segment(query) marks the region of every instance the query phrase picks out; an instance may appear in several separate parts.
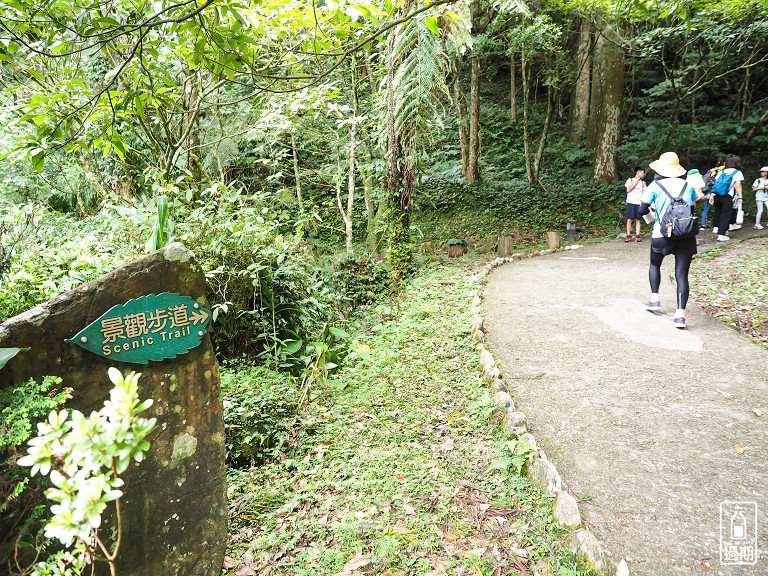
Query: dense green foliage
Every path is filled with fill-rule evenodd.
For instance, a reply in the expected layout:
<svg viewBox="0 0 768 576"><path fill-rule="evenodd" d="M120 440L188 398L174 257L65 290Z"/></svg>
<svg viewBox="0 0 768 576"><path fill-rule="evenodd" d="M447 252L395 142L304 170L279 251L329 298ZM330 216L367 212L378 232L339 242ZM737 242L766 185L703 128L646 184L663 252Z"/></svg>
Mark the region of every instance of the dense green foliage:
<svg viewBox="0 0 768 576"><path fill-rule="evenodd" d="M62 404L71 397L71 390L60 390L56 388L61 382L60 378L47 376L39 384L33 380L18 385L5 390L0 391L0 451L5 452L7 448L20 446L31 436L33 424L44 418L49 412Z"/></svg>
<svg viewBox="0 0 768 576"><path fill-rule="evenodd" d="M17 466L18 457L24 452L22 446L29 439L36 424L44 420L51 411L56 409L71 397L71 390L58 388L62 379L48 376L40 383L31 380L0 391L0 454L6 455L0 462L0 511L7 525L15 528L0 538L0 567L8 567L15 563L23 564L35 557L34 548L42 549L42 522L44 506L39 504L42 490L47 484L31 478ZM19 542L21 550L15 548Z"/></svg>
<svg viewBox="0 0 768 576"><path fill-rule="evenodd" d="M14 246L13 258L6 269L0 294L0 318L11 317L47 300L55 295L98 277L136 255L134 243L139 241L130 225L102 216L76 220L67 215L40 208L34 212L34 222ZM4 219L22 227L28 209L3 203ZM7 236L1 236L0 243L6 244Z"/></svg>
<svg viewBox="0 0 768 576"><path fill-rule="evenodd" d="M295 382L284 375L266 368L233 363L221 367L221 382L224 407L224 422L226 437L227 463L233 467L244 467L262 464L277 457L288 443L299 408L299 393Z"/></svg>
<svg viewBox="0 0 768 576"><path fill-rule="evenodd" d="M243 353L253 356L261 354L265 361L277 366L280 351L287 340L307 342L328 315L327 302L309 251L300 234L280 224L274 217L272 209L261 197L245 194L240 188L213 186L200 193L200 197L188 209L183 202L177 200L174 214L177 238L194 252L208 279L208 300L214 311L213 337L220 357L236 357Z"/></svg>

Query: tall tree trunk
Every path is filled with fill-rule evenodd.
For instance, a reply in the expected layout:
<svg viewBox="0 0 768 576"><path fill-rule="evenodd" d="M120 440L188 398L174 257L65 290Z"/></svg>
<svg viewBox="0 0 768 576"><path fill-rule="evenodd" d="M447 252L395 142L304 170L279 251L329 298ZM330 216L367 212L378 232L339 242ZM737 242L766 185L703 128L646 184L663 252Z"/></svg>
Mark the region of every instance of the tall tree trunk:
<svg viewBox="0 0 768 576"><path fill-rule="evenodd" d="M750 84L751 74L751 69L747 68L745 72L745 78L740 90L740 103L741 105L740 118L741 123L745 121L748 113L751 101L751 88Z"/></svg>
<svg viewBox="0 0 768 576"><path fill-rule="evenodd" d="M600 111L600 123L597 141L597 147L594 171L594 179L601 182L608 182L615 181L618 177L618 160L616 151L619 141L621 122L621 113L625 83L625 60L619 32L612 24L606 23L603 32L607 40L604 45L604 58L601 58L601 67L604 67L604 91Z"/></svg>
<svg viewBox="0 0 768 576"><path fill-rule="evenodd" d="M355 195L355 177L356 155L356 123L352 123L350 131L350 145L348 160L348 175L347 198L347 207L344 219L346 236L346 248L349 253L353 253L353 206Z"/></svg>
<svg viewBox="0 0 768 576"><path fill-rule="evenodd" d="M517 107L516 96L517 92L516 75L516 59L514 53L510 57L510 120L517 121Z"/></svg>
<svg viewBox="0 0 768 576"><path fill-rule="evenodd" d="M218 179L223 182L225 181L225 175L226 171L221 159L219 152L220 146L223 140L225 131L223 123L223 115L220 107L216 107L211 111L215 115L219 130L219 133L213 148L213 155L216 161L218 172ZM216 90L217 96L219 99L221 95L219 90Z"/></svg>
<svg viewBox="0 0 768 576"><path fill-rule="evenodd" d="M551 122L554 114L557 91L554 86L549 85L547 95L547 111L545 121L539 140L537 151L534 159L532 173L535 182L541 184L539 179L540 171L549 130L551 126Z"/></svg>
<svg viewBox="0 0 768 576"><path fill-rule="evenodd" d="M107 192L102 183L104 179L102 174L97 165L95 166L95 170L99 175L94 174L94 169L80 148L75 148L75 156L82 169L86 179L89 183L98 193L101 199L107 198ZM76 199L80 216L86 216L89 212L88 207L78 186L76 193Z"/></svg>
<svg viewBox="0 0 768 576"><path fill-rule="evenodd" d="M291 131L291 144L296 193L300 215L303 217L305 213L305 208L302 193L302 187L299 166L299 161L296 140L294 131Z"/></svg>
<svg viewBox="0 0 768 576"><path fill-rule="evenodd" d="M364 134L363 141L368 159L368 165L363 164L357 157L358 169L363 183L364 197L367 215L366 238L366 245L371 253L377 252L380 244L382 228L381 224L384 220L387 209L387 194L375 192L383 187L377 176L371 171L370 167L373 163L373 152L371 148L371 138Z"/></svg>
<svg viewBox="0 0 768 576"><path fill-rule="evenodd" d="M375 140L370 137L365 122L361 125L363 129L362 141L364 145L368 162L367 167L358 160L358 169L362 179L364 188L364 193L367 215L366 244L370 252L374 253L378 251L382 236L381 223L384 221L387 209L387 193L378 193L378 200L375 191L384 189L385 185L380 179L370 168L374 162L374 154L371 141ZM364 52L367 77L369 84L369 105L371 110L375 110L379 97L379 85L375 80L372 71L374 67L371 61L371 53L368 46Z"/></svg>
<svg viewBox="0 0 768 576"><path fill-rule="evenodd" d="M461 170L462 176L466 177L468 172L469 139L468 132L468 127L469 123L467 102L462 80L463 72L463 58L459 53L454 63L454 77L453 88L458 124L459 140L461 156Z"/></svg>
<svg viewBox="0 0 768 576"><path fill-rule="evenodd" d="M610 64L606 62L607 56L607 51L606 40L602 31L599 31L596 35L594 51L591 60L591 68L592 72L591 77L588 120L587 124L586 143L587 148L594 149L597 145L601 119L600 117L603 106L603 101L606 79L606 67Z"/></svg>
<svg viewBox="0 0 768 576"><path fill-rule="evenodd" d="M480 179L479 166L480 140L480 85L481 69L479 48L474 48L470 53L470 90L469 103L468 148L467 169L465 177L468 182L473 182ZM481 22L482 14L480 0L470 0L469 4L471 24L471 33L473 37L482 34L485 28Z"/></svg>
<svg viewBox="0 0 768 576"><path fill-rule="evenodd" d="M524 156L527 176L529 184L535 184L535 177L533 169L533 162L531 156L529 120L530 94L531 87L529 85L529 69L525 53L521 53L521 74L522 88L523 136Z"/></svg>
<svg viewBox="0 0 768 576"><path fill-rule="evenodd" d="M373 195L373 179L366 169L362 165L358 159L358 171L360 172L363 185L363 194L366 211L367 220L366 231L366 242L369 252L373 253L376 247L377 240L376 237L376 204Z"/></svg>
<svg viewBox="0 0 768 576"><path fill-rule="evenodd" d="M696 93L696 92L691 93L690 108L690 117L691 129L689 132L688 144L685 157L685 166L692 166L691 155L693 145L696 139L697 125ZM693 78L694 78L693 82L695 85L699 77L699 70L695 68Z"/></svg>
<svg viewBox="0 0 768 576"><path fill-rule="evenodd" d="M468 161L466 177L466 181L473 182L480 179L479 165L480 145L480 81L481 75L480 56L474 51L471 56L471 76L470 91L469 114L469 140Z"/></svg>
<svg viewBox="0 0 768 576"><path fill-rule="evenodd" d="M342 171L341 160L337 156L336 196L338 209L344 223L345 229L345 245L347 252L351 254L353 251L353 226L352 213L355 190L354 175L355 170L354 166L354 153L351 148L348 161L353 162L352 166L347 166L348 171L347 184L347 192L346 209L342 197Z"/></svg>
<svg viewBox="0 0 768 576"><path fill-rule="evenodd" d="M199 116L200 100L200 88L198 85L199 75L196 73L189 72L188 93L188 103L185 121L185 125L187 130L186 147L187 151L187 168L191 176L191 180L190 184L194 186L201 184L204 178L204 169L201 157Z"/></svg>
<svg viewBox="0 0 768 576"><path fill-rule="evenodd" d="M404 154L396 128L396 110L394 88L395 71L400 62L394 55L394 46L396 38L396 28L389 31L387 51L388 55L386 68L387 76L387 92L386 96L387 116L387 147L386 156L387 178L387 194L393 203L393 218L390 224L390 261L394 281L399 283L409 272L413 258L413 251L410 242L410 223L409 204L414 172L409 165L412 160L407 149ZM402 9L407 12L407 6Z"/></svg>
<svg viewBox="0 0 768 576"><path fill-rule="evenodd" d="M584 18L581 23L579 35L577 54L577 74L571 109L571 138L573 142L579 144L586 138L587 126L589 122L590 106L590 75L592 62L590 46L591 40L591 25L588 19Z"/></svg>

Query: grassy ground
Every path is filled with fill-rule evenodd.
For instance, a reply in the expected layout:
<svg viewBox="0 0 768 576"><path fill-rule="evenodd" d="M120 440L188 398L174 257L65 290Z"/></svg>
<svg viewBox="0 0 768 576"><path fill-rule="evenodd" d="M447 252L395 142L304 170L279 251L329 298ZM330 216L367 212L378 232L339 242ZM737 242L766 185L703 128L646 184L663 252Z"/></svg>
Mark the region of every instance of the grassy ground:
<svg viewBox="0 0 768 576"><path fill-rule="evenodd" d="M715 317L750 336L764 346L768 347L768 237L716 248L708 251L698 257L691 269L691 297L699 305Z"/></svg>
<svg viewBox="0 0 768 576"><path fill-rule="evenodd" d="M336 382L316 391L302 426L301 451L267 466L230 473L230 542L224 573L231 575L485 575L532 574L564 576L586 575L562 544L567 533L554 524L551 513L552 498L539 492L509 467L508 443L491 421L491 393L477 374L478 354L469 334L468 299L473 264L463 263L434 263L414 280L400 301L359 314L348 330L356 336L352 357Z"/></svg>

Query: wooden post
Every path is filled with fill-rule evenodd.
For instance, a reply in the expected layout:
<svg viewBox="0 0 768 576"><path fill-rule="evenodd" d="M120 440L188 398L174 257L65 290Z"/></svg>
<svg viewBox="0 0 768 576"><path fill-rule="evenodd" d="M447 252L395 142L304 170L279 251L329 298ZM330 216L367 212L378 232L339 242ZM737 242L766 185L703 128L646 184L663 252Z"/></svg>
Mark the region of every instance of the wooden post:
<svg viewBox="0 0 768 576"><path fill-rule="evenodd" d="M498 253L500 257L506 257L512 255L514 250L513 242L514 238L511 236L499 236L498 241Z"/></svg>
<svg viewBox="0 0 768 576"><path fill-rule="evenodd" d="M559 248L560 244L560 234L555 231L547 231L547 244L549 249L555 250Z"/></svg>
<svg viewBox="0 0 768 576"><path fill-rule="evenodd" d="M453 258L459 257L465 254L467 250L467 246L464 244L449 244L448 247L448 257Z"/></svg>

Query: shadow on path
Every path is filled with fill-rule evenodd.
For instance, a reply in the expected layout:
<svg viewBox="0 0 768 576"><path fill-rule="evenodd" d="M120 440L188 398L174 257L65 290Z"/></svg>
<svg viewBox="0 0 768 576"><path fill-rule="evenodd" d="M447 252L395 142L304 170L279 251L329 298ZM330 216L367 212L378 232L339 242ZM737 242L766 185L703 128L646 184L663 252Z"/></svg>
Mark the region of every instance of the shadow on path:
<svg viewBox="0 0 768 576"><path fill-rule="evenodd" d="M688 330L676 330L671 321L674 312L673 257L664 259L661 294L665 315L647 313L641 306L648 296L649 241L639 243L608 242L504 265L492 273L485 291L485 321L490 347L496 356L511 393L528 418L530 430L558 468L570 492L583 500L580 506L590 526L616 562L625 557L632 575L655 576L699 574L768 575L768 351L689 304L687 312ZM721 502L744 501L757 502L758 559L755 565L735 566L720 564ZM724 529L730 534L734 505L724 504ZM749 540L755 535L754 525L746 527Z"/></svg>

